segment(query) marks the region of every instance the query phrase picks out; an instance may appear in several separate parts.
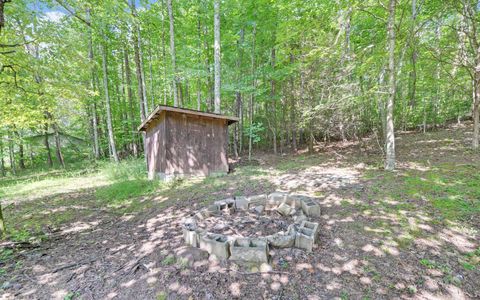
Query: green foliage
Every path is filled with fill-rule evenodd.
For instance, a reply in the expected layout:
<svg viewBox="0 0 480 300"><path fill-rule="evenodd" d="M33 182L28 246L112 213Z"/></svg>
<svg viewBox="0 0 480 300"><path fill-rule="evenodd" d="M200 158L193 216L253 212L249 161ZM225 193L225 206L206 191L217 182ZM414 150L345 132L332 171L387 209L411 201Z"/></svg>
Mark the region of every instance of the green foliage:
<svg viewBox="0 0 480 300"><path fill-rule="evenodd" d="M119 162L121 163L107 162L101 162L99 168L106 176L108 178L113 181L141 180L146 179L145 163L145 159L129 159Z"/></svg>
<svg viewBox="0 0 480 300"><path fill-rule="evenodd" d="M96 190L95 196L99 200L108 204L115 205L120 205L125 203L133 198L134 198L150 194L155 191L158 186L158 182L146 180L128 180L124 181L116 182L108 186L102 187Z"/></svg>
<svg viewBox="0 0 480 300"><path fill-rule="evenodd" d="M265 129L263 124L261 123L256 123L256 122L249 125L247 125L244 129L245 135L250 138L251 137L253 145L254 144L256 144L260 142L262 138L261 134Z"/></svg>

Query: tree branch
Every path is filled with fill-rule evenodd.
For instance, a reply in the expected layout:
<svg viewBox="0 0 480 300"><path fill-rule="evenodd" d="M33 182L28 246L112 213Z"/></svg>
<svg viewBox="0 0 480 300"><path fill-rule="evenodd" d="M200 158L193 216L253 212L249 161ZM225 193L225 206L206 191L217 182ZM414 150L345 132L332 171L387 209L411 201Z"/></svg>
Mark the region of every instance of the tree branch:
<svg viewBox="0 0 480 300"><path fill-rule="evenodd" d="M56 2L66 10L73 16L88 26L91 27L91 23L85 19L81 17L70 7L61 0L55 0L55 2Z"/></svg>

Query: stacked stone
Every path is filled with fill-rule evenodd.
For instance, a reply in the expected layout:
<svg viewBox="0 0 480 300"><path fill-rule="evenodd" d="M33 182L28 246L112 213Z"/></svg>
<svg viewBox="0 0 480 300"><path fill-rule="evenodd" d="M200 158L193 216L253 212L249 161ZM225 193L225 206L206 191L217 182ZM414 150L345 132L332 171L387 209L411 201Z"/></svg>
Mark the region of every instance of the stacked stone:
<svg viewBox="0 0 480 300"><path fill-rule="evenodd" d="M280 248L296 247L311 252L318 237L319 223L307 221L308 217L320 217L320 207L317 202L310 197L302 195L279 192L275 192L268 195L264 194L247 197L243 196L216 201L196 214L194 218L187 218L183 225L183 234L185 243L193 247L197 247L206 251L211 255L219 259L228 259L261 263L269 261L269 246ZM221 212L232 213L236 210L252 210L258 213L268 210L275 210L284 217L292 216L295 223L290 225L286 232L281 232L264 237L253 238L235 237L207 232L197 226L197 220L202 220Z"/></svg>

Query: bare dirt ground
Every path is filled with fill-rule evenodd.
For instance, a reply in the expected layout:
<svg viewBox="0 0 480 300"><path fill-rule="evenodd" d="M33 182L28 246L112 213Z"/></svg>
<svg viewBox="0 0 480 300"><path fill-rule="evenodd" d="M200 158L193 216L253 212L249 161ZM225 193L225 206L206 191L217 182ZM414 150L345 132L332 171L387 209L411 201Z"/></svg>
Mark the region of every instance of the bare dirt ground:
<svg viewBox="0 0 480 300"><path fill-rule="evenodd" d="M468 150L471 128L451 128L425 134L403 133L397 138L399 168L394 174L382 171L381 152L374 141L359 143L340 143L319 147L317 154L279 157L262 156L257 167L242 166L228 176L191 183L183 182L165 192L142 198L140 209L123 214L104 208L95 198L94 188L41 197L34 200L38 205L37 214L45 212L45 219L57 209L64 209L73 213L75 218L58 228L50 229L45 240L36 245L18 245L12 258L2 262L5 272L1 276L1 299L307 299L471 299L480 298L480 224L478 168L480 155ZM226 261L199 260L192 266L179 262L175 255L182 245L181 220L210 202L238 195L250 195L275 191L300 191L321 197L320 242L311 254L297 249L272 250L271 271ZM68 199L68 205L60 206L58 200ZM23 203L14 207L21 212ZM467 202L457 207L458 200Z"/></svg>

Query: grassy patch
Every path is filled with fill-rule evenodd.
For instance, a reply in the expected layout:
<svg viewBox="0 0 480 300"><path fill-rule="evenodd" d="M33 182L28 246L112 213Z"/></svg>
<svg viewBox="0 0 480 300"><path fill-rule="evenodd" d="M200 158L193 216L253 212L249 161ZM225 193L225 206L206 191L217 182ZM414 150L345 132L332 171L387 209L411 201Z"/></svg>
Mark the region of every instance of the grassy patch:
<svg viewBox="0 0 480 300"><path fill-rule="evenodd" d="M159 185L159 181L153 181L138 179L140 180L132 180L117 182L112 184L108 186L102 187L96 190L95 195L98 200L109 205L118 206L124 204L129 200L133 198L139 198L137 197L148 195L154 192Z"/></svg>
<svg viewBox="0 0 480 300"><path fill-rule="evenodd" d="M416 211L418 206L413 204L410 200L423 201L428 201L433 208L438 212L441 217L454 221L459 221L468 220L480 216L480 174L470 165L465 165L439 164L436 168L426 171L422 171L411 169L406 170L401 173L394 174L381 171L368 171L364 178L372 180L372 185L369 191L369 197L388 199L381 203L384 209L391 211L405 210L406 211ZM399 202L396 204L391 201Z"/></svg>

